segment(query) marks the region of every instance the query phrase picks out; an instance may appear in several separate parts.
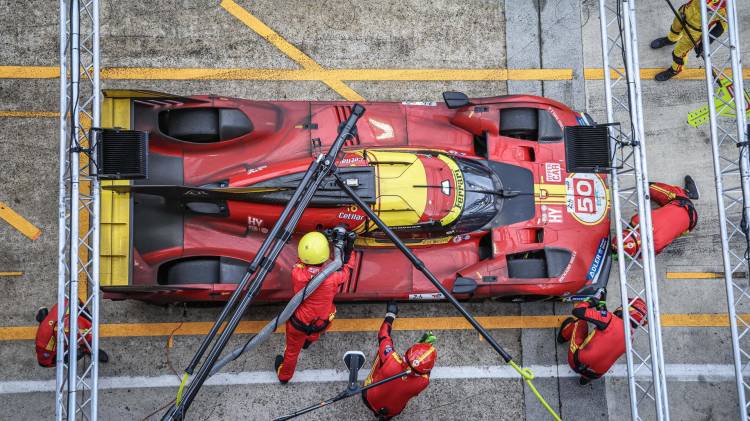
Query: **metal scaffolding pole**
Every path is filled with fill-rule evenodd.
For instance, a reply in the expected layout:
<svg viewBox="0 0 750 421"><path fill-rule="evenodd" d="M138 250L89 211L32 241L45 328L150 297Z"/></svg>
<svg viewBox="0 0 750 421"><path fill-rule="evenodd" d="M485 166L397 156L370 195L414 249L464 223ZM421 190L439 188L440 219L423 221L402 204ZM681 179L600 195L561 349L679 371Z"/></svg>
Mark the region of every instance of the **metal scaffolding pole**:
<svg viewBox="0 0 750 421"><path fill-rule="evenodd" d="M625 329L626 354L630 395L631 417L635 420L650 418L669 421L669 412L664 364L654 251L645 145L645 139L636 22L635 1L599 0L600 23L607 123L622 122L619 126L615 125L610 128L613 156L613 168L610 179L617 245L620 287L623 308L629 308L629 298L641 297L648 305L648 325L639 327L632 335L629 329ZM624 252L623 243L630 238L640 239L640 250L633 256ZM629 311L622 311L625 326L630 326ZM643 405L644 401L653 404L653 413ZM638 224L631 219L631 215L638 215ZM646 335L637 335L637 331L643 331Z"/></svg>
<svg viewBox="0 0 750 421"><path fill-rule="evenodd" d="M734 278L737 272L747 273L749 248L747 225L750 218L750 196L750 165L746 129L746 106L742 74L739 21L737 14L737 3L733 0L725 0L726 14L722 13L721 4L708 5L700 1L703 54L705 62L711 142L715 176L725 281L740 417L744 421L748 420L748 406L746 395L750 385L746 376L750 362L750 323L737 316L750 310L750 294L746 278ZM709 31L718 24L726 27L727 36L717 38Z"/></svg>
<svg viewBox="0 0 750 421"><path fill-rule="evenodd" d="M94 148L88 136L89 127L99 127L100 115L98 0L60 0L60 122L59 221L59 240L57 326L66 326L65 319L69 320L68 329L57 329L56 406L56 420L97 419L97 409L99 295L99 185L95 175L96 169ZM90 321L91 327L79 325L79 316Z"/></svg>

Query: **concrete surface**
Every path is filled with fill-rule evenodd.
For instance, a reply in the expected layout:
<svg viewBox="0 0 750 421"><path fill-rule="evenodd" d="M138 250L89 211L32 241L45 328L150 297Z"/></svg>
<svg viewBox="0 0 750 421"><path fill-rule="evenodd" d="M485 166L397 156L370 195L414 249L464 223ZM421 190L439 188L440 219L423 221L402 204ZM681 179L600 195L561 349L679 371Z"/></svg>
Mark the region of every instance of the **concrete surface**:
<svg viewBox="0 0 750 421"><path fill-rule="evenodd" d="M378 0L365 3L297 0L291 2L243 1L238 3L326 68L571 68L573 81L475 82L353 82L348 85L369 100L438 100L442 91L454 88L475 97L524 92L547 95L604 120L602 82L583 80L583 69L601 65L597 1L589 0L486 1L434 2ZM664 84L643 81L650 179L678 183L687 172L696 179L704 195L696 204L701 220L695 232L677 241L657 258L663 313L721 313L726 310L723 280L664 280L665 271L715 271L721 268L711 162L706 129L694 130L685 124L686 113L704 104L705 97L703 81L675 81ZM129 67L207 67L298 68L291 60L212 1L127 1L102 1L102 65ZM42 238L32 242L0 221L0 270L22 270L24 277L0 279L0 326L31 326L36 308L54 302L56 285L57 120L0 118L0 198L43 230ZM546 419L546 415L521 381L504 379L435 380L427 391L411 402L401 419ZM317 384L292 382L288 386L270 385L212 386L202 390L191 415L197 419L268 419L336 393L343 385L335 382ZM57 65L57 13L55 1L0 2L0 65ZM626 380L611 376L581 389L574 378L539 378L534 383L565 419L630 419ZM145 338L106 338L101 341L113 360L99 369L102 377L168 375L185 367L200 338L175 337L173 349L165 349L165 337ZM212 93L262 99L339 99L338 95L320 82L246 81L194 81L104 81L104 88L127 87L161 90L181 94ZM680 420L735 419L737 402L733 382L707 380L695 382L669 381L671 418ZM665 328L666 362L672 364L731 364L727 328ZM552 329L494 330L497 340L525 364L553 366L566 363L566 348L556 345ZM172 388L110 389L99 394L101 419L141 419L174 397ZM205 307L158 307L139 303L106 301L102 306L102 320L108 322L209 321L219 310ZM54 79L0 79L0 111L56 111L58 82ZM447 367L500 364L488 346L472 331L439 331L439 365ZM340 357L348 349L361 349L370 357L375 345L374 333L332 333L301 356L300 370L341 368ZM51 379L55 373L35 365L32 341L5 341L0 347L0 381ZM638 2L642 67L667 67L670 53L647 49L648 41L664 33L672 17L662 3ZM51 393L0 394L0 419L46 419L54 412ZM568 313L570 306L562 303L511 304L484 302L468 305L477 315L539 315ZM282 336L276 335L255 354L229 367L230 371L271 370L273 356L282 350ZM358 400L351 398L305 419L371 419ZM401 316L456 315L447 304L403 304ZM339 317L382 317L382 304L339 306ZM747 54L750 47L748 7L741 11L742 41ZM396 332L397 347L402 350L422 332ZM279 306L251 309L248 319L268 319ZM612 276L609 301L612 306L620 300L617 278ZM692 57L690 67L700 64Z"/></svg>

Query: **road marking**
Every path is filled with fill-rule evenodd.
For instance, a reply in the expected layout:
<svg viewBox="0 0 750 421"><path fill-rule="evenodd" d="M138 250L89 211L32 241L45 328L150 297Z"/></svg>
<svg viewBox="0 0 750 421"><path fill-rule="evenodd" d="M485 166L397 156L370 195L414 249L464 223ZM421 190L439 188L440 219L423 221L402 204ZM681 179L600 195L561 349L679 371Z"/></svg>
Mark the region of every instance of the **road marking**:
<svg viewBox="0 0 750 421"><path fill-rule="evenodd" d="M183 322L181 327L179 323L120 323L100 325L100 337L152 337L169 336L174 330L174 336L197 336L206 335L214 322ZM533 329L556 328L569 315L550 315L548 316L480 316L475 318L487 329ZM472 330L471 325L462 317L411 317L397 319L392 329L398 331L443 330ZM662 327L728 327L728 319L726 314L662 314ZM379 318L353 318L351 319L336 319L330 328L330 332L378 332L383 320ZM0 327L0 341L30 340L35 338L36 326L22 326L18 327ZM241 334L256 334L269 321L242 321L235 332ZM750 314L740 314L739 316L750 323ZM284 327L280 325L277 333L284 333Z"/></svg>
<svg viewBox="0 0 750 421"><path fill-rule="evenodd" d="M16 212L3 202L0 202L0 218L7 222L17 230L27 237L32 240L38 239L41 234L41 230Z"/></svg>
<svg viewBox="0 0 750 421"><path fill-rule="evenodd" d="M232 0L222 0L221 5L225 10L238 19L256 33L264 38L286 55L307 70L324 70L321 66L310 57L286 40L279 34L265 24L245 9L240 6ZM364 98L341 80L331 79L323 79L324 83L344 98L351 101L364 101Z"/></svg>
<svg viewBox="0 0 750 421"><path fill-rule="evenodd" d="M666 279L724 279L724 272L666 272ZM746 278L746 273L744 272L734 272L734 278Z"/></svg>
<svg viewBox="0 0 750 421"><path fill-rule="evenodd" d="M450 81L454 80L475 81L538 80L571 80L573 75L572 69L508 69L500 68L478 69L325 69L267 27L266 28L278 36L272 40L284 42L318 66L300 69L228 68L126 68L122 67L102 68L100 74L101 80L269 80L292 81L324 81L328 80L361 81ZM0 66L0 79L57 79L59 75L59 66ZM683 70L674 80L705 80L705 70L692 68ZM599 68L585 68L583 77L588 80L603 80L603 70ZM641 77L648 80L664 69L658 68L641 68ZM750 78L750 68L744 70L744 78ZM246 17L240 11L240 16ZM613 77L618 76L612 72Z"/></svg>
<svg viewBox="0 0 750 421"><path fill-rule="evenodd" d="M0 111L0 117L17 118L57 118L60 114L57 112L35 111Z"/></svg>
<svg viewBox="0 0 750 421"><path fill-rule="evenodd" d="M734 366L726 364L666 364L666 375L669 380L683 382L713 382L734 380ZM430 380L495 379L521 380L514 369L506 365L500 366L437 366L431 372ZM100 377L98 383L98 390L157 388L177 388L180 383L179 377L172 375L134 376ZM278 379L272 370L215 374L207 380L204 385L211 386L259 385L273 384L278 385ZM9 394L51 392L55 390L55 380L15 380L0 382L0 394ZM296 370L292 383L346 382L348 378L348 372L343 370L327 369ZM527 367L532 370L536 379L561 378L574 378L579 376L566 365L532 365ZM627 377L627 368L625 364L615 364L606 375L608 377L623 378ZM359 372L359 380L363 381L368 373L367 369ZM640 370L638 377L648 377L646 370Z"/></svg>
<svg viewBox="0 0 750 421"><path fill-rule="evenodd" d="M6 271L4 272L0 271L0 276L22 276L23 274L23 272L17 271Z"/></svg>

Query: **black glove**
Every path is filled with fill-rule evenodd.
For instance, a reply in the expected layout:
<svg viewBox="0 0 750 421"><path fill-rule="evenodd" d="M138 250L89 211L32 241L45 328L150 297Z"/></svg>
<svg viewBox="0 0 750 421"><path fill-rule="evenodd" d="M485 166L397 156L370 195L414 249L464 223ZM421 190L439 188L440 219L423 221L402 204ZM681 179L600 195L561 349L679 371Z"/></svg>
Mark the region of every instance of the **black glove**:
<svg viewBox="0 0 750 421"><path fill-rule="evenodd" d="M354 248L354 244L356 239L356 233L349 231L351 232L347 232L345 239L344 248L342 251L343 255L343 263L346 264L350 259Z"/></svg>
<svg viewBox="0 0 750 421"><path fill-rule="evenodd" d="M386 318L391 317L395 319L398 313L398 307L396 302L394 301L389 301L387 305L387 309Z"/></svg>

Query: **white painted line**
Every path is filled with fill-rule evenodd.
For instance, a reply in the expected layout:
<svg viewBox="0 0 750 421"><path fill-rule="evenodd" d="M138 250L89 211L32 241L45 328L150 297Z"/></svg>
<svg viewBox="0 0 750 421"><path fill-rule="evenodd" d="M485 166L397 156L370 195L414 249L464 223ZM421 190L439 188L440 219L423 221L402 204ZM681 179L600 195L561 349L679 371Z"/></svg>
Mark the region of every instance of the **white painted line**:
<svg viewBox="0 0 750 421"><path fill-rule="evenodd" d="M682 382L717 382L734 380L734 366L717 364L667 364L666 368L668 380ZM432 372L431 379L518 379L519 376L512 367L505 366L470 366L436 367ZM99 390L113 389L154 388L179 387L179 379L171 374L151 377L141 376L103 377L99 379ZM206 385L213 386L271 384L278 384L274 371L252 371L235 373L219 373L206 381ZM0 382L0 394L11 394L41 392L53 392L55 388L55 380L18 380ZM347 382L348 376L347 371L328 369L319 370L302 370L295 373L292 383L325 382ZM549 366L533 365L529 367L537 379L545 379L561 377L567 378L579 376L566 365ZM617 364L608 372L607 377L627 378L627 372L625 364ZM361 370L359 379L363 381L369 370ZM638 377L651 376L646 371L642 370Z"/></svg>

